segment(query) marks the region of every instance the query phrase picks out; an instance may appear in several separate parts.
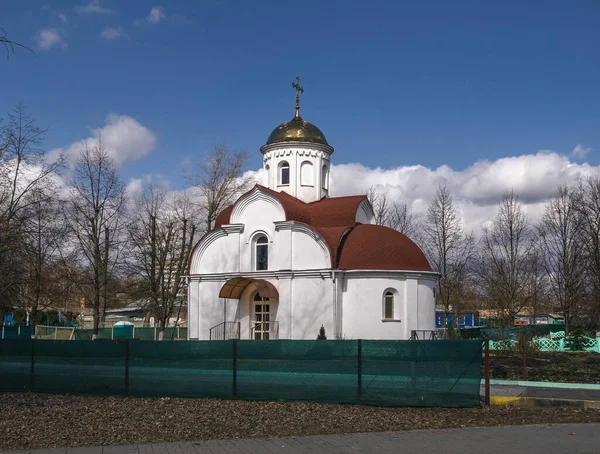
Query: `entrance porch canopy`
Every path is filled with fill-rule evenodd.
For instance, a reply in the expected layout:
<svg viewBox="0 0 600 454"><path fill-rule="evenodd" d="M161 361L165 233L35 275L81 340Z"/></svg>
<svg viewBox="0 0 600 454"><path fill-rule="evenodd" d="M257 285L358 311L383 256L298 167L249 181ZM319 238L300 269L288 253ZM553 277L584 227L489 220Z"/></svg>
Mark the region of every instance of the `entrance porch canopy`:
<svg viewBox="0 0 600 454"><path fill-rule="evenodd" d="M252 285L257 290L261 297L272 299L278 299L278 291L272 283L262 279L255 279L240 277L228 279L221 289L219 295L220 298L237 299L239 300L243 291L247 286Z"/></svg>

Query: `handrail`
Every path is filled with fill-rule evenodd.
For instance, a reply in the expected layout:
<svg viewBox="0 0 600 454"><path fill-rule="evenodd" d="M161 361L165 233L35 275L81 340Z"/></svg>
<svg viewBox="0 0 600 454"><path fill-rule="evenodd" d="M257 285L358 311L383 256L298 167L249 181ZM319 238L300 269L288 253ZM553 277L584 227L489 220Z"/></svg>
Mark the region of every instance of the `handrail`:
<svg viewBox="0 0 600 454"><path fill-rule="evenodd" d="M209 338L211 340L221 340L240 339L240 322L223 322L211 328L210 327Z"/></svg>

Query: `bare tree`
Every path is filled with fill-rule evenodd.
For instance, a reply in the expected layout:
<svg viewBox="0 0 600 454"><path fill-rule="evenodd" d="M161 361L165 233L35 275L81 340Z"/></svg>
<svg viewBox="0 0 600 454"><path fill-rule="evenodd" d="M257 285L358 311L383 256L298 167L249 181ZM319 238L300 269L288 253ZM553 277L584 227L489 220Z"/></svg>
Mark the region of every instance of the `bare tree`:
<svg viewBox="0 0 600 454"><path fill-rule="evenodd" d="M133 278L139 282L139 295L149 301L149 308L159 323L159 340L163 340L164 332L170 318L174 315L176 308L180 308L185 298L185 285L182 279L186 270L189 256L194 243L196 230L191 220L196 217L193 211L193 205L185 194L168 194L159 188L150 188L137 202L132 221L129 227L129 238L132 251L129 265Z"/></svg>
<svg viewBox="0 0 600 454"><path fill-rule="evenodd" d="M101 312L107 303L109 278L114 273L119 260L119 237L121 225L121 216L124 205L125 193L113 160L103 147L101 136L95 145L83 148L74 170L69 199L65 206L65 220L77 245L77 252L80 258L80 267L88 272L88 282L79 282L78 287L91 303L94 310L93 339L97 338Z"/></svg>
<svg viewBox="0 0 600 454"><path fill-rule="evenodd" d="M549 281L553 297L558 303L565 317L565 334L568 335L568 328L572 319L578 315L578 307L584 296L585 262L585 249L582 240L582 219L576 208L575 192L566 186L561 186L553 197L546 203L544 213L538 226L539 240L544 265Z"/></svg>
<svg viewBox="0 0 600 454"><path fill-rule="evenodd" d="M21 277L25 274L24 263L18 259L23 243L23 224L27 217L29 207L39 201L39 194L51 195L49 188L54 177L61 168L62 158L51 164L46 161L41 145L46 131L38 127L33 119L28 116L22 106L18 105L8 115L6 121L0 128L0 300L17 301Z"/></svg>
<svg viewBox="0 0 600 454"><path fill-rule="evenodd" d="M404 234L410 238L415 237L415 220L411 211L406 202L399 203L392 201L387 191L380 191L376 186L372 186L366 191L366 195L373 208L376 224L392 228Z"/></svg>
<svg viewBox="0 0 600 454"><path fill-rule="evenodd" d="M443 327L445 326L448 315L453 312L457 317L461 312L461 307L467 291L470 274L470 266L475 254L475 242L473 234L465 233L461 217L458 209L455 205L452 196L445 185L437 188L436 196L429 206L426 217L421 226L421 234L420 243L433 269L440 274L439 289L437 299L443 305L444 311Z"/></svg>
<svg viewBox="0 0 600 454"><path fill-rule="evenodd" d="M247 189L251 182L251 178L243 176L244 170L247 164L248 156L246 150L230 150L222 143L215 146L211 152L207 154L200 164L197 173L187 177L188 181L199 190L202 200L201 205L206 231L211 230L218 214L238 196Z"/></svg>
<svg viewBox="0 0 600 454"><path fill-rule="evenodd" d="M59 250L63 245L66 232L64 225L60 218L60 212L57 200L51 197L49 193L39 190L32 192L31 197L32 201L27 209L29 213L25 220L23 229L24 239L24 246L21 261L27 262L27 272L24 276L22 290L20 294L27 306L31 308L30 323L32 338L36 337L36 324L38 309L43 308L52 302L50 296L55 278L49 269L58 263L60 258Z"/></svg>
<svg viewBox="0 0 600 454"><path fill-rule="evenodd" d="M597 329L600 324L600 177L595 176L581 181L575 193L575 208L579 217L582 240L582 246L583 260L585 260L586 288L587 297L589 300L588 315Z"/></svg>
<svg viewBox="0 0 600 454"><path fill-rule="evenodd" d="M521 311L531 300L531 256L533 247L532 232L528 219L522 208L517 195L512 191L504 195L495 218L491 227L485 227L481 240L479 272L483 289L487 296L507 325L511 325L517 313Z"/></svg>
<svg viewBox="0 0 600 454"><path fill-rule="evenodd" d="M14 54L15 52L15 48L20 48L25 49L34 54L33 50L28 47L24 45L14 41L8 38L6 31L0 26L0 44L5 48L6 54L8 59L11 53Z"/></svg>

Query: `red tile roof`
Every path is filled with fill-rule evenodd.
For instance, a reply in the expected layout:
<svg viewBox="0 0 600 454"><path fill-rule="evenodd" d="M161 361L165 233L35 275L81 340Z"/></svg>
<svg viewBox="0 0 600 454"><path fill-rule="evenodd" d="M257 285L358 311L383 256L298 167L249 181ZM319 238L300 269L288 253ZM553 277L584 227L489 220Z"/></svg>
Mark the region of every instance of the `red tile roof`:
<svg viewBox="0 0 600 454"><path fill-rule="evenodd" d="M368 269L373 270L398 270L431 271L431 267L421 249L411 240L406 236L399 232L390 228L376 225L357 225L346 238L341 251L338 268L344 270Z"/></svg>
<svg viewBox="0 0 600 454"><path fill-rule="evenodd" d="M263 191L275 196L283 207L288 221L294 221L308 225L322 237L329 249L333 268L348 269L409 270L432 271L424 255L417 245L404 235L390 228L372 225L356 224L356 213L361 202L366 199L366 195L326 198L310 203L306 203L284 192L278 192L260 185L255 185ZM218 228L229 223L233 205L229 205L217 217L214 228ZM346 232L350 232L343 241L341 240Z"/></svg>

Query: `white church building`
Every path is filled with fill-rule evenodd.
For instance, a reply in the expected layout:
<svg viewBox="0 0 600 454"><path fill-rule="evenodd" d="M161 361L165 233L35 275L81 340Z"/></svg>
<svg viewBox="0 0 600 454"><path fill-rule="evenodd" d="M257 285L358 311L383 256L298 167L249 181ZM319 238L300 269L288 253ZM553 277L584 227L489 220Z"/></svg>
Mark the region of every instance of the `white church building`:
<svg viewBox="0 0 600 454"><path fill-rule="evenodd" d="M419 247L405 235L390 228L375 225L373 209L366 196L329 197L329 180L333 149L320 129L299 117L299 86L296 82L296 111L293 119L275 128L261 149L266 177L263 185L256 185L218 215L214 227L198 241L190 257L188 283L188 337L193 340L224 339L315 339L322 325L329 339L409 339L413 330L435 330L435 291L438 279Z"/></svg>

